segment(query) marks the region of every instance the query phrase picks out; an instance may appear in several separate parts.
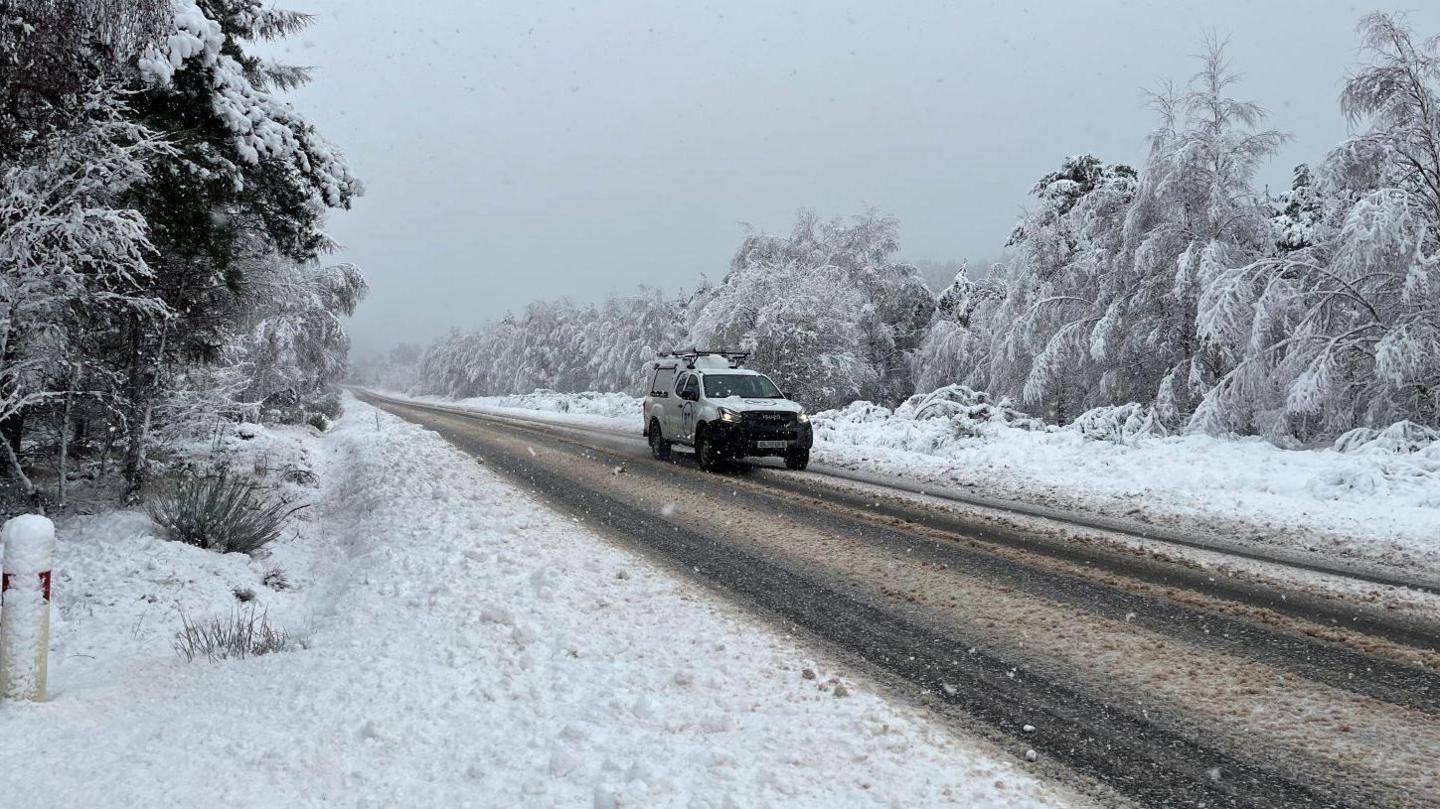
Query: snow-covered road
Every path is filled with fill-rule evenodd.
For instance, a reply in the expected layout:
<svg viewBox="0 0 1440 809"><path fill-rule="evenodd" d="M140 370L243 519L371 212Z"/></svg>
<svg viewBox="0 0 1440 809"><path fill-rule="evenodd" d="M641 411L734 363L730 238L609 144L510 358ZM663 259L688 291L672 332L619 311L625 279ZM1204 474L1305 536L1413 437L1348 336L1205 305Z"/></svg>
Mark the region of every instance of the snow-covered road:
<svg viewBox="0 0 1440 809"><path fill-rule="evenodd" d="M1087 801L1040 778L1048 763L1032 764L926 717L916 708L888 697L863 673L716 600L711 594L545 507L428 431L354 401L331 433L313 437L304 428L247 438L265 457L305 455L321 482L301 530L260 561L157 540L143 515L124 513L62 524L50 703L0 705L0 805L7 807L569 807L914 806L1013 807L1086 805ZM230 611L243 592L304 640L303 648L241 661L183 663L168 647L180 617Z"/></svg>
<svg viewBox="0 0 1440 809"><path fill-rule="evenodd" d="M1219 439L1197 436L1134 439L1120 442L1090 440L1074 430L1029 431L993 424L970 436L945 419L915 420L863 403L815 415L816 439L812 472L940 495L959 502L1163 540L1176 547L1207 547L1235 556L1276 560L1292 567L1338 571L1378 582L1403 582L1440 593L1440 547L1433 529L1440 517L1440 444L1423 452L1310 450L1284 450L1257 439ZM536 393L455 401L423 397L424 403L565 425L581 429L639 435L641 400L622 393Z"/></svg>
<svg viewBox="0 0 1440 809"><path fill-rule="evenodd" d="M588 523L772 616L868 661L882 678L935 703L940 714L976 719L1074 770L1098 778L1147 804L1319 806L1372 802L1425 803L1440 795L1424 751L1440 745L1433 717L1440 709L1440 650L1427 629L1398 639L1387 635L1382 594L1370 625L1347 621L1328 609L1363 609L1272 588L1232 571L1190 566L1043 536L895 502L791 486L741 467L725 477L702 474L687 461L659 464L630 436L467 415L390 402L383 406L429 426Z"/></svg>

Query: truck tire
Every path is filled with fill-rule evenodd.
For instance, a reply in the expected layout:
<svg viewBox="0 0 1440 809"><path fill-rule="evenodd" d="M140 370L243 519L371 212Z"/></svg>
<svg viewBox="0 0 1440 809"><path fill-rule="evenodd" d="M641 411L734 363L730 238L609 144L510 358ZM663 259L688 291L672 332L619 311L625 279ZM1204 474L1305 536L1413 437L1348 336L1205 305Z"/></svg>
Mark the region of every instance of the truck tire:
<svg viewBox="0 0 1440 809"><path fill-rule="evenodd" d="M698 466L705 471L716 471L722 459L702 430L696 433L695 452Z"/></svg>
<svg viewBox="0 0 1440 809"><path fill-rule="evenodd" d="M671 456L671 442L664 440L658 420L652 419L647 432L650 446L653 456L660 461L668 460Z"/></svg>
<svg viewBox="0 0 1440 809"><path fill-rule="evenodd" d="M791 451L785 455L784 461L787 469L802 471L808 467L810 452L808 449L800 449Z"/></svg>

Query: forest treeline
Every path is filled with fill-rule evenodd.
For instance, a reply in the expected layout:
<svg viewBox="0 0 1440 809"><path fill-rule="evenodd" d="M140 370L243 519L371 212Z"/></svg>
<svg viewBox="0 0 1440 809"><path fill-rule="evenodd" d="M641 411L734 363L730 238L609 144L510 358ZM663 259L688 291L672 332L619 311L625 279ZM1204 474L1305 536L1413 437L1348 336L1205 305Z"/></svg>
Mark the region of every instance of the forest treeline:
<svg viewBox="0 0 1440 809"><path fill-rule="evenodd" d="M639 391L641 367L657 350L694 345L744 349L794 397L820 409L863 399L893 405L907 396L956 383L983 390L1060 424L1093 408L1134 402L1143 405L1158 432L1260 435L1287 447L1330 439L1352 428L1408 421L1440 426L1440 41L1418 38L1402 16L1374 13L1358 24L1361 62L1344 82L1338 108L1354 134L1314 161L1295 168L1292 187L1276 195L1256 189L1255 174L1287 139L1257 104L1240 99L1222 46L1212 45L1191 80L1152 97L1158 120L1142 166L1115 165L1090 154L1067 157L1031 189L1029 210L1013 230L1002 259L979 279L962 270L948 287L932 295L914 266L899 260L898 222L872 212L843 222L803 213L789 235L747 234L720 282L671 298L649 289L594 305L546 300L469 333L452 333L423 350L407 345L359 370L366 380L422 393L458 397L554 389Z"/></svg>

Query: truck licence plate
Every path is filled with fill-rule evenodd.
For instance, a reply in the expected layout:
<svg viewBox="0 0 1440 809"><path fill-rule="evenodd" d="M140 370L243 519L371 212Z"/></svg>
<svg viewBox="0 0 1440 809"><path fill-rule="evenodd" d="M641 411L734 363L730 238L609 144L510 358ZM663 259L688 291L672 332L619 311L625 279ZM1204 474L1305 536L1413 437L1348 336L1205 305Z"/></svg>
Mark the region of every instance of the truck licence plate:
<svg viewBox="0 0 1440 809"><path fill-rule="evenodd" d="M781 440L761 440L756 442L756 447L759 449L784 449L788 442Z"/></svg>

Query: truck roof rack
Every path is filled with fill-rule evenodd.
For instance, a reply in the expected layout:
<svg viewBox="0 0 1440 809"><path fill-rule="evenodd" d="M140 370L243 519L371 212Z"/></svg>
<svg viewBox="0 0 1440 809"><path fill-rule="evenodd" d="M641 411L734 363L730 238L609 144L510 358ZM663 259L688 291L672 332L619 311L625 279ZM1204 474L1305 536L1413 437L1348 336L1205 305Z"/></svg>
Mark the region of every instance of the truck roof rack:
<svg viewBox="0 0 1440 809"><path fill-rule="evenodd" d="M739 368L749 356L749 351L722 350L689 348L691 349L664 351L658 352L657 358L673 358L684 362L687 368L693 369L697 359L704 356L716 355L724 357L730 364L732 368Z"/></svg>

